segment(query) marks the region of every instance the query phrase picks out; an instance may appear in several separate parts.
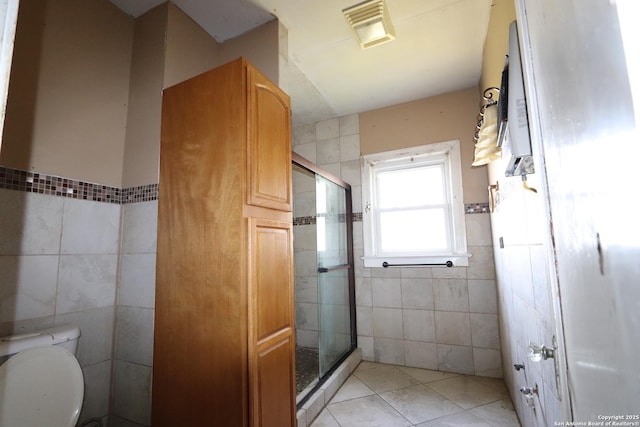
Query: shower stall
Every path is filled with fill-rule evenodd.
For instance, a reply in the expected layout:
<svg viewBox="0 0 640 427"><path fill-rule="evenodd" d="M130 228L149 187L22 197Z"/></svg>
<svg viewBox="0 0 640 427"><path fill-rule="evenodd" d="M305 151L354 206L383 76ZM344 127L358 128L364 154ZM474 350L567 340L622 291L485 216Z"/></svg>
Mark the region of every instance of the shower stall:
<svg viewBox="0 0 640 427"><path fill-rule="evenodd" d="M355 292L352 243L351 186L293 152L293 207L296 340L296 372L298 399L299 406L314 392L333 371L356 347L355 314Z"/></svg>

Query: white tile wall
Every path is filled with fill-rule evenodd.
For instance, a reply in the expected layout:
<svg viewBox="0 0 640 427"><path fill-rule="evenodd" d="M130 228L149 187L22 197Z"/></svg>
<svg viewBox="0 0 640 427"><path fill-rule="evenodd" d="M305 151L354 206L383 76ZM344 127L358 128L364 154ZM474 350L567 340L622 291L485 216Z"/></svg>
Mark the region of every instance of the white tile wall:
<svg viewBox="0 0 640 427"><path fill-rule="evenodd" d="M359 135L359 114L353 114L351 115L343 116L339 118L339 133L341 137L351 135ZM358 158L360 154L359 145L358 146Z"/></svg>
<svg viewBox="0 0 640 427"><path fill-rule="evenodd" d="M433 279L434 304L435 310L446 311L469 312L469 304L468 283L466 279Z"/></svg>
<svg viewBox="0 0 640 427"><path fill-rule="evenodd" d="M352 185L356 187L360 187L361 185L360 160L349 160L347 161L343 161L340 165L340 175L343 180Z"/></svg>
<svg viewBox="0 0 640 427"><path fill-rule="evenodd" d="M111 360L108 360L83 368L85 387L83 407L80 417L80 422L96 416L96 414L108 414L109 410L109 403L111 383Z"/></svg>
<svg viewBox="0 0 640 427"><path fill-rule="evenodd" d="M412 309L433 310L435 306L434 302L433 279L420 279L406 278L402 277L401 281L402 303L402 307L408 309Z"/></svg>
<svg viewBox="0 0 640 427"><path fill-rule="evenodd" d="M67 313L101 307L111 306L115 305L117 265L117 255L64 255L60 257L58 279L58 286L56 302L56 312L61 313Z"/></svg>
<svg viewBox="0 0 640 427"><path fill-rule="evenodd" d="M340 162L346 162L354 160L359 162L360 154L360 143L359 134L355 133L340 137L339 145L340 151Z"/></svg>
<svg viewBox="0 0 640 427"><path fill-rule="evenodd" d="M66 199L64 205L61 250L61 254L118 254L120 219L120 205L74 199Z"/></svg>
<svg viewBox="0 0 640 427"><path fill-rule="evenodd" d="M0 255L21 255L58 254L60 250L60 244L63 210L63 206L66 200L62 198L22 192L0 189L0 223L2 227L2 239L0 239Z"/></svg>
<svg viewBox="0 0 640 427"><path fill-rule="evenodd" d="M295 303L295 309L296 327L300 329L307 330L318 331L318 303Z"/></svg>
<svg viewBox="0 0 640 427"><path fill-rule="evenodd" d="M111 362L113 345L113 327L115 319L114 307L109 306L94 309L64 314L56 316L56 322L60 324L68 324L81 325L81 337L78 343L77 355L76 356L82 366L87 366L102 362Z"/></svg>
<svg viewBox="0 0 640 427"><path fill-rule="evenodd" d="M314 277L317 273L317 263L316 250L312 251L294 251L294 275L297 277L301 276L306 277Z"/></svg>
<svg viewBox="0 0 640 427"><path fill-rule="evenodd" d="M365 360L496 377L500 375L501 366L495 269L493 256L490 214L470 214L465 216L469 250L472 254L469 267L437 268L404 268L374 269L364 268L360 258L363 254L363 234L361 222L354 222L354 242L358 344ZM314 127L304 126L294 129L294 150L352 185L353 212L362 212L361 192L359 122L357 114L316 123ZM296 264L312 262L296 255Z"/></svg>
<svg viewBox="0 0 640 427"><path fill-rule="evenodd" d="M375 277L371 279L372 293L372 304L376 307L381 307L402 308L402 297L401 278L391 278L387 279Z"/></svg>
<svg viewBox="0 0 640 427"><path fill-rule="evenodd" d="M317 164L316 143L301 144L293 146L293 151L315 164Z"/></svg>
<svg viewBox="0 0 640 427"><path fill-rule="evenodd" d="M120 423L129 422L139 425L149 425L151 393L151 376L153 353L153 336L155 296L155 282L157 215L157 201L146 202L124 205L122 211L121 247L119 281L115 331L115 359L114 363L115 375L113 413Z"/></svg>
<svg viewBox="0 0 640 427"><path fill-rule="evenodd" d="M500 349L500 341L498 330L498 316L495 314L488 314L470 313L472 339L472 343L474 347L497 349Z"/></svg>
<svg viewBox="0 0 640 427"><path fill-rule="evenodd" d="M357 277L355 280L356 292L356 305L364 307L371 307L373 299L372 298L372 285L371 278L361 277Z"/></svg>
<svg viewBox="0 0 640 427"><path fill-rule="evenodd" d="M151 391L151 367L125 362L127 361L116 360L115 364L114 411L115 415L143 425L150 425Z"/></svg>
<svg viewBox="0 0 640 427"><path fill-rule="evenodd" d="M80 420L106 416L109 411L109 398L111 390L111 362L113 346L114 308L116 295L120 217L121 209L119 205L8 190L0 190L0 277L0 334L22 333L63 324L75 324L81 329L77 357L82 367L85 380L85 397Z"/></svg>
<svg viewBox="0 0 640 427"><path fill-rule="evenodd" d="M294 258L295 292L296 338L297 345L303 347L318 348L318 299L317 256L316 252L317 244L316 226L312 224L307 225L295 225L294 230ZM315 175L295 168L293 172L294 212L294 218L316 216L316 205L315 190L316 184ZM306 139L315 141L315 127L306 126L303 135ZM299 147L310 147L315 155L316 147L315 142L296 146ZM308 154L300 152L303 157L308 158Z"/></svg>
<svg viewBox="0 0 640 427"><path fill-rule="evenodd" d="M340 138L329 138L331 139L319 140L317 144L317 160L318 164L332 164L340 162Z"/></svg>
<svg viewBox="0 0 640 427"><path fill-rule="evenodd" d="M315 253L317 249L317 242L316 225L297 225L295 229L294 241L294 249L296 252L303 251L307 251Z"/></svg>
<svg viewBox="0 0 640 427"><path fill-rule="evenodd" d="M434 342L414 341L404 341L405 363L408 366L434 370L438 370L437 346Z"/></svg>
<svg viewBox="0 0 640 427"><path fill-rule="evenodd" d="M438 343L468 346L472 345L470 321L469 320L469 313L441 311L435 311L435 318L437 341Z"/></svg>
<svg viewBox="0 0 640 427"><path fill-rule="evenodd" d="M497 300L495 280L468 280L469 302L470 312L475 313L486 313L497 314Z"/></svg>
<svg viewBox="0 0 640 427"><path fill-rule="evenodd" d="M500 351L501 350L473 347L474 372L475 374L481 376L500 378L502 377L502 363Z"/></svg>
<svg viewBox="0 0 640 427"><path fill-rule="evenodd" d="M121 253L156 253L157 225L157 201L146 202L124 205L122 209L122 222Z"/></svg>
<svg viewBox="0 0 640 427"><path fill-rule="evenodd" d="M468 374L475 374L475 368L473 362L473 351L472 347L455 345L437 344L438 370Z"/></svg>
<svg viewBox="0 0 640 427"><path fill-rule="evenodd" d="M435 325L435 318L434 311L430 310L416 310L407 309L402 310L403 318L403 331L405 340L432 343L436 342Z"/></svg>
<svg viewBox="0 0 640 427"><path fill-rule="evenodd" d="M467 268L467 279L495 279L495 269L493 257L493 248L490 246L469 246L468 251L474 255L469 260L469 265ZM478 214L482 216L487 214ZM470 217L474 215L466 215Z"/></svg>
<svg viewBox="0 0 640 427"><path fill-rule="evenodd" d="M144 308L125 306L119 306L117 309L117 317L116 338L117 342L116 351L116 359L148 366L152 366L153 348L153 342L154 310Z"/></svg>
<svg viewBox="0 0 640 427"><path fill-rule="evenodd" d="M42 255L40 256L0 256L0 307L0 322L10 322L55 315L57 276L59 261L59 255Z"/></svg>
<svg viewBox="0 0 640 427"><path fill-rule="evenodd" d="M296 278L295 289L295 301L301 303L318 303L318 293L317 278L305 276L301 276Z"/></svg>
<svg viewBox="0 0 640 427"><path fill-rule="evenodd" d="M498 310L502 320L500 325L503 366L491 366L491 353L499 349L486 348L474 354L474 360L484 365L477 368L493 372L502 370L516 410L523 426L532 427L551 425L556 421L566 421L566 417L560 415L562 406L557 395L553 360L532 363L527 356L527 347L530 340L538 344L552 345L553 325L553 315L548 264L548 248L542 243L545 230L542 195L526 191L521 187L520 178L500 178L500 203L491 216L494 242L502 238L505 248L494 247L498 293ZM535 410L527 406L519 390L522 386L538 386L538 396ZM480 326L480 316L491 315L487 305L474 298L478 314L474 314L476 327ZM478 333L477 339L486 340L485 345L494 342L495 338ZM527 367L518 372L512 367L514 363L523 364ZM483 321L494 323L489 317ZM479 285L480 281L473 283Z"/></svg>
<svg viewBox="0 0 640 427"><path fill-rule="evenodd" d="M125 254L120 256L120 278L118 292L118 305L129 306L148 308L154 308L155 304L155 276L156 258L155 254L141 253L143 254Z"/></svg>
<svg viewBox="0 0 640 427"><path fill-rule="evenodd" d="M373 329L374 337L398 339L403 339L403 311L400 309L377 307L373 307Z"/></svg>
<svg viewBox="0 0 640 427"><path fill-rule="evenodd" d="M334 138L338 138L340 135L340 122L339 118L332 119L321 121L316 123L316 141L319 141Z"/></svg>
<svg viewBox="0 0 640 427"><path fill-rule="evenodd" d="M365 336L374 337L373 320L373 308L369 306L370 307L364 307L360 306L362 307L358 307L356 318L356 324L358 334Z"/></svg>
<svg viewBox="0 0 640 427"><path fill-rule="evenodd" d="M404 342L402 339L394 339L390 338L374 337L374 359L383 363L399 365L405 365L406 361L405 357Z"/></svg>

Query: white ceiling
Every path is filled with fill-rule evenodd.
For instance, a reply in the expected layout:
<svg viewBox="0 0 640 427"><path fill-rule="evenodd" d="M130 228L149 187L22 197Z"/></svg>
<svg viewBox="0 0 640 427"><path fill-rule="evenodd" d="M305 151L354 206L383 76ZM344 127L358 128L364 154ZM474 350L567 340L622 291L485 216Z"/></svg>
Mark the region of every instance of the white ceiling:
<svg viewBox="0 0 640 427"><path fill-rule="evenodd" d="M396 40L364 50L360 49L342 14L342 9L357 4L362 0L174 0L172 1L219 42L235 37L277 17L288 30L289 64L284 71L287 92L291 95L294 122L309 122L393 105L469 87L477 84L480 78L483 46L487 30L492 0L386 0L396 35ZM137 17L166 0L110 0L129 15Z"/></svg>

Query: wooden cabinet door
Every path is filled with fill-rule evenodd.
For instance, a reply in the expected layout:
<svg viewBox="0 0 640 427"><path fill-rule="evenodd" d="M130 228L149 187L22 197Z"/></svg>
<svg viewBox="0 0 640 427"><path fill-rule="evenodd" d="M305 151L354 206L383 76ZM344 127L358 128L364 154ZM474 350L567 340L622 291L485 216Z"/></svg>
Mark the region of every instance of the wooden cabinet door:
<svg viewBox="0 0 640 427"><path fill-rule="evenodd" d="M296 421L295 400L295 353L293 299L292 223L262 219L249 218L250 239L249 262L249 297L250 301L249 318L249 372L251 412L252 427L294 427Z"/></svg>
<svg viewBox="0 0 640 427"><path fill-rule="evenodd" d="M290 116L290 104L288 96L255 69L248 67L248 194L248 204L286 211L292 211L291 167Z"/></svg>

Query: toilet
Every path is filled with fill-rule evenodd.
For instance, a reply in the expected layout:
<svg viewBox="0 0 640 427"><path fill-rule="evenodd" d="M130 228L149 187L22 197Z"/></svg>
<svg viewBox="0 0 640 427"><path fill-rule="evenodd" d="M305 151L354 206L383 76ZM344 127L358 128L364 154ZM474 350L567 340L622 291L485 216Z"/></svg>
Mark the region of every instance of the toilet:
<svg viewBox="0 0 640 427"><path fill-rule="evenodd" d="M83 402L84 386L82 370L75 356L80 331L78 327L70 326L62 326L25 334L0 338L0 394L0 427L29 427L34 426L73 427L77 422Z"/></svg>

